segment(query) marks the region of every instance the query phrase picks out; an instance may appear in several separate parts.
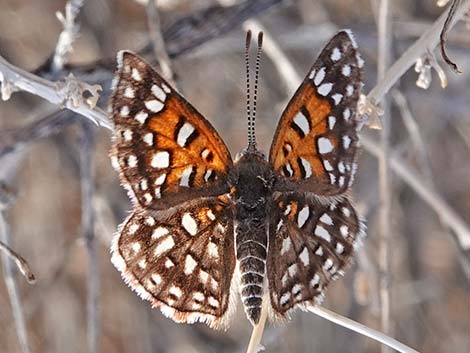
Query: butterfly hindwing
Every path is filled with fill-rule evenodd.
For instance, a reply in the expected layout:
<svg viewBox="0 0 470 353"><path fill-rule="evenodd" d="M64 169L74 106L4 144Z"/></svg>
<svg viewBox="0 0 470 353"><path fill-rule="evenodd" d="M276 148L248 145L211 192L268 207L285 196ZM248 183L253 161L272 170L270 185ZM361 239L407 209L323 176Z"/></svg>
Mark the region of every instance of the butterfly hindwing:
<svg viewBox="0 0 470 353"><path fill-rule="evenodd" d="M286 185L295 185L295 188L327 196L341 194L351 185L356 168L357 132L356 111L360 88L362 87L362 70L363 62L359 55L353 38L349 31L340 31L325 47L309 73L291 100L283 113L270 150L269 160L275 169L286 178Z"/></svg>
<svg viewBox="0 0 470 353"><path fill-rule="evenodd" d="M116 86L111 101L111 109L115 130L111 154L114 167L120 172L121 180L133 199L141 206L157 209L162 209L199 196L219 195L224 193L221 181L233 163L230 154L221 138L207 120L153 70L151 66L131 52L120 52L118 59L119 63Z"/></svg>
<svg viewBox="0 0 470 353"><path fill-rule="evenodd" d="M230 211L217 197L182 205L171 213L159 211L135 211L122 225L113 242L112 251L112 261L121 272L127 283L143 298L151 301L152 305L161 309L163 313L178 322L187 322L204 321L215 327L223 325L229 306L231 281L235 266L233 231L233 223Z"/></svg>
<svg viewBox="0 0 470 353"><path fill-rule="evenodd" d="M351 260L355 247L360 241L363 231L363 226L350 202L345 198L339 201L334 201L327 205L299 193L283 194L277 199L269 220L269 245L267 266L268 280L272 307L277 315L283 317L291 309L304 303L314 304L321 300L324 292L330 281L340 275Z"/></svg>

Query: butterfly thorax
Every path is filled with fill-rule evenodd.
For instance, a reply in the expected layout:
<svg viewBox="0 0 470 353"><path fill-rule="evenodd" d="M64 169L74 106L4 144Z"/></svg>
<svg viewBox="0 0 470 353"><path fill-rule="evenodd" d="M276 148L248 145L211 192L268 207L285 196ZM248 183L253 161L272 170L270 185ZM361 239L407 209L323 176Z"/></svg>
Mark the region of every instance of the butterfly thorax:
<svg viewBox="0 0 470 353"><path fill-rule="evenodd" d="M242 299L248 318L254 323L258 323L261 311L266 259L267 255L267 217L272 191L274 172L260 152L248 152L238 160L229 176L229 184L235 207L235 215L236 227L235 232L236 256L241 277L240 290Z"/></svg>

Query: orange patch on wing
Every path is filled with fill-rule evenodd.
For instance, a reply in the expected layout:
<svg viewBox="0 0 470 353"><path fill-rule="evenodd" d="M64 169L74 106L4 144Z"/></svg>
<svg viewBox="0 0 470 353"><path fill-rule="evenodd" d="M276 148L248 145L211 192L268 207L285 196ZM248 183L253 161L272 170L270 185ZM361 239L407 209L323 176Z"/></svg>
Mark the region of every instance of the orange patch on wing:
<svg viewBox="0 0 470 353"><path fill-rule="evenodd" d="M292 167L293 173L292 178L297 180L302 178L301 170L298 161L299 156L306 159L310 165L313 175L320 179L327 180L327 175L325 171L317 149L317 137L328 133L327 118L331 112L332 108L328 100L317 96L313 87L309 84L304 82L283 114L274 139L275 142L271 149L270 158L275 170L282 172L283 167L288 163ZM304 137L291 125L295 124L294 119L299 112L309 120L309 131ZM331 142L336 148L338 141L329 136ZM302 110L307 113L303 114Z"/></svg>

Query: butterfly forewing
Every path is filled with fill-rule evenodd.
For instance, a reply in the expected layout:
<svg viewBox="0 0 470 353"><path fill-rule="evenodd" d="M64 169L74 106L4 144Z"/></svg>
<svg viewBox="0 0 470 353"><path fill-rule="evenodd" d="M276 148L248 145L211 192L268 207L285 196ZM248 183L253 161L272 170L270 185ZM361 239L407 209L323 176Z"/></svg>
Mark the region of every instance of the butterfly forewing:
<svg viewBox="0 0 470 353"><path fill-rule="evenodd" d="M157 211L135 211L124 223L114 241L112 249L112 260L130 286L165 314L178 322L204 321L215 327L223 325L229 305L231 280L235 265L233 233L233 223L230 212L218 198L211 198L180 207L172 213Z"/></svg>
<svg viewBox="0 0 470 353"><path fill-rule="evenodd" d="M113 165L120 173L122 182L133 198L140 206L162 209L199 196L218 195L226 191L221 183L232 163L229 151L217 133L205 118L199 113L145 62L131 52L120 52L118 59L119 64L116 87L111 100L112 117L116 127L112 152Z"/></svg>
<svg viewBox="0 0 470 353"><path fill-rule="evenodd" d="M269 233L268 280L272 307L277 315L283 317L291 309L298 305L318 303L322 298L324 292L330 281L340 275L352 259L353 252L363 233L363 226L350 202L345 198L340 201L334 201L329 204L323 204L316 200L299 193L279 197L270 218Z"/></svg>
<svg viewBox="0 0 470 353"><path fill-rule="evenodd" d="M318 59L283 113L271 147L269 159L275 169L287 179L287 185L293 180L298 189L324 195L334 195L342 193L351 185L356 167L355 162L358 138L356 131L356 109L362 82L362 69L363 63L357 51L357 47L349 31L340 31L325 47Z"/></svg>

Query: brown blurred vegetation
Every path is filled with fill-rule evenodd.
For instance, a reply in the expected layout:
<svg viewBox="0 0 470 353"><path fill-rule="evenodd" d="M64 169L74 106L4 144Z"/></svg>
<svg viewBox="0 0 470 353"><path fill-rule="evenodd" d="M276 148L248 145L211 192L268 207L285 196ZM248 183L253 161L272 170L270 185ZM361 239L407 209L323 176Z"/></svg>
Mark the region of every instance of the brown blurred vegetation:
<svg viewBox="0 0 470 353"><path fill-rule="evenodd" d="M80 190L78 147L79 127L71 123L58 133L30 144L24 149L0 160L0 174L17 192L17 199L7 214L14 248L27 259L38 278L38 283L31 287L18 275L18 280L32 352L86 353L86 315L87 257L81 231ZM394 337L423 352L470 352L470 270L463 270L469 255L458 251L449 230L440 223L438 215L398 178L392 176L393 190L391 244L391 318ZM228 332L212 331L204 325L177 325L152 308L126 286L110 262L109 247L112 235L131 207L107 158L110 141L110 132L96 128L93 162L96 186L94 202L98 248L100 292L99 313L101 317L100 339L102 352L243 352L252 329L240 307ZM449 52L465 73L457 76L448 69L449 85L444 91L435 76L430 89L425 91L416 87L416 73L409 69L397 87L405 96L423 139L427 160L423 160L404 124L400 111L392 104L392 150L421 173L423 183L429 183L428 174L437 191L470 224L470 35L464 24L458 24L449 37ZM246 140L243 54L244 32L239 27L173 60L180 90L216 127L234 154L245 146ZM258 17L302 74L307 72L322 46L338 28L349 27L354 31L366 62L366 93L376 84L377 32L370 1L321 1L300 0L285 2ZM361 155L359 173L353 191L358 207L368 220L368 235L355 266L329 288L324 306L374 328L380 327L377 287L377 215L378 205L377 160L363 151ZM145 6L130 0L88 0L80 17L81 33L70 59L72 64L83 64L114 56L118 49L140 50L148 41ZM0 54L14 64L31 71L40 66L53 52L61 26L54 14L63 10L65 1L0 0ZM263 341L267 352L378 352L378 344L307 313L296 312L288 325L267 327ZM395 60L442 12L434 0L393 1L393 51ZM264 56L260 84L257 131L260 146L267 150L281 112L292 92L287 92L271 61ZM50 104L24 93L17 93L9 101L0 103L0 132L20 128L55 111ZM0 280L0 352L20 352L4 281ZM177 19L214 3L210 1L161 0L160 13L164 28ZM370 137L379 138L377 131L364 131Z"/></svg>

